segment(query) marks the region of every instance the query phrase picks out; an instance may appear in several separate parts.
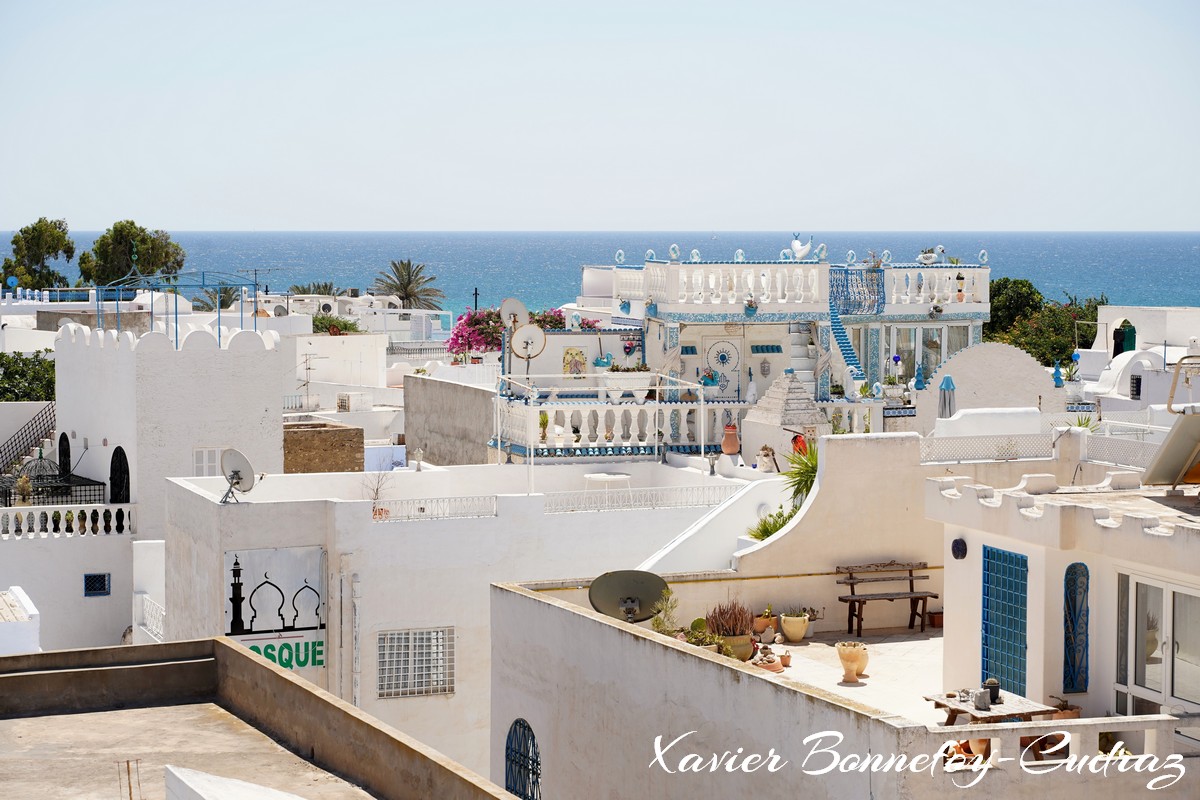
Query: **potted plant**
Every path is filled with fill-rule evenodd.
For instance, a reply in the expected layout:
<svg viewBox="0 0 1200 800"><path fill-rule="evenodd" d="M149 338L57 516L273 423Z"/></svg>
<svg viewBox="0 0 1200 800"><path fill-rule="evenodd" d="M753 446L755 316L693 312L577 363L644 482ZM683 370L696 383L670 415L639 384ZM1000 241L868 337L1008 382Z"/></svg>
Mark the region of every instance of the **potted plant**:
<svg viewBox="0 0 1200 800"><path fill-rule="evenodd" d="M943 628L943 618L944 612L940 610L936 611L930 611L927 613L928 619L928 623L931 628Z"/></svg>
<svg viewBox="0 0 1200 800"><path fill-rule="evenodd" d="M1079 719L1081 716L1081 707L1070 703L1066 699L1056 696L1050 695L1051 699L1057 701L1054 705L1057 710L1051 715L1051 719L1057 720L1064 719Z"/></svg>
<svg viewBox="0 0 1200 800"><path fill-rule="evenodd" d="M706 626L709 631L721 637L731 649L734 656L742 661L748 661L753 653L753 645L751 640L754 624L754 616L750 609L738 600L731 600L710 610L706 616Z"/></svg>
<svg viewBox="0 0 1200 800"><path fill-rule="evenodd" d="M601 382L606 388L609 399L615 403L619 402L626 390L631 390L637 399L642 399L649 394L654 377L648 366L642 362L627 366L623 366L614 362L608 368L607 372L601 373Z"/></svg>
<svg viewBox="0 0 1200 800"><path fill-rule="evenodd" d="M964 291L965 277L961 271L957 273L956 280L957 287L956 300L959 302L963 302L964 298Z"/></svg>
<svg viewBox="0 0 1200 800"><path fill-rule="evenodd" d="M808 632L809 620L807 610L801 607L794 606L780 614L781 631L789 642L800 642Z"/></svg>
<svg viewBox="0 0 1200 800"><path fill-rule="evenodd" d="M984 681L983 688L988 689L990 703L997 704L1001 702L1000 697L1000 684L997 678L990 677Z"/></svg>
<svg viewBox="0 0 1200 800"><path fill-rule="evenodd" d="M823 618L824 609L818 610L812 607L802 609L808 617L808 625L805 634L805 638L812 638L815 631L815 622Z"/></svg>
<svg viewBox="0 0 1200 800"><path fill-rule="evenodd" d="M14 488L19 500L18 505L29 505L33 489L32 490L31 480L28 475L21 475L15 482Z"/></svg>
<svg viewBox="0 0 1200 800"><path fill-rule="evenodd" d="M754 620L753 631L756 635L760 635L764 633L769 626L778 629L778 624L772 606L769 602L764 611Z"/></svg>
<svg viewBox="0 0 1200 800"><path fill-rule="evenodd" d="M758 303L752 294L748 294L744 304L744 312L746 316L751 317L755 315L758 309Z"/></svg>
<svg viewBox="0 0 1200 800"><path fill-rule="evenodd" d="M838 641L835 646L844 671L843 683L859 683L858 678L864 674L868 658L867 647L865 643L857 641Z"/></svg>
<svg viewBox="0 0 1200 800"><path fill-rule="evenodd" d="M845 392L842 384L834 382L830 387L830 396L835 399L840 399L844 398Z"/></svg>
<svg viewBox="0 0 1200 800"><path fill-rule="evenodd" d="M547 431L549 423L549 417L547 411L539 411L540 442L545 443L547 440Z"/></svg>

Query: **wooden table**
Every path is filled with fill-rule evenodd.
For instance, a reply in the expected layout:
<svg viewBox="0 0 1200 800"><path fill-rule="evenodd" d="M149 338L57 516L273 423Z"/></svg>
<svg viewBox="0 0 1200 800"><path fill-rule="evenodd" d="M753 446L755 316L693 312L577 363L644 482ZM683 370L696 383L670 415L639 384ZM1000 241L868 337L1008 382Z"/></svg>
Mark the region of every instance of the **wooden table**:
<svg viewBox="0 0 1200 800"><path fill-rule="evenodd" d="M1021 696L1000 690L1000 702L992 704L990 710L982 710L975 708L973 700L959 701L957 693L924 696L925 700L933 702L936 708L945 708L947 712L946 726L953 725L960 714L967 715L973 723L997 723L1015 718L1021 721L1031 721L1034 716L1047 715L1056 712L1057 708L1032 701Z"/></svg>
<svg viewBox="0 0 1200 800"><path fill-rule="evenodd" d="M998 723L1015 720L1030 722L1033 717L1055 713L1057 708L1032 701L1024 697L1000 690L1000 702L992 704L990 710L982 710L975 708L973 700L960 701L956 692L952 694L928 695L924 699L933 702L936 708L945 708L947 712L946 726L952 726L960 714L969 716L971 722L980 723ZM1042 750L1052 745L1051 741L1043 737L1021 737L1020 743L1022 748L1037 744L1031 751L1035 760L1042 761ZM980 753L975 753L987 759L990 755L990 737Z"/></svg>

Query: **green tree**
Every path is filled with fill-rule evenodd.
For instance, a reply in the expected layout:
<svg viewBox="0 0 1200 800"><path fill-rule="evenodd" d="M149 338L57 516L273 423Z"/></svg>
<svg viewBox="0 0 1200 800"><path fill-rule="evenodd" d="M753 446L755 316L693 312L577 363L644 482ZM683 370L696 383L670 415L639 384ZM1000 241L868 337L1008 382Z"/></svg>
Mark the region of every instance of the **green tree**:
<svg viewBox="0 0 1200 800"><path fill-rule="evenodd" d="M224 286L204 290L201 295L192 298L193 309L200 311L211 312L216 311L218 307L223 310L231 308L239 297L238 287Z"/></svg>
<svg viewBox="0 0 1200 800"><path fill-rule="evenodd" d="M291 294L298 295L318 295L338 297L346 295L346 289L336 288L332 282L314 282L305 284L293 285L288 290Z"/></svg>
<svg viewBox="0 0 1200 800"><path fill-rule="evenodd" d="M330 326L336 326L341 332L359 332L359 327L355 321L342 317L324 314L315 314L312 319L313 332L318 333L328 333Z"/></svg>
<svg viewBox="0 0 1200 800"><path fill-rule="evenodd" d="M48 349L26 356L20 353L8 353L0 352L0 402L51 401L55 399L55 362L46 356L53 352Z"/></svg>
<svg viewBox="0 0 1200 800"><path fill-rule="evenodd" d="M1019 319L1027 318L1041 310L1045 304L1045 299L1029 280L1003 277L990 281L990 320L983 325L984 339L990 341L1004 341L1005 336Z"/></svg>
<svg viewBox="0 0 1200 800"><path fill-rule="evenodd" d="M376 294L394 295L400 299L405 308L432 310L440 310L444 293L435 287L436 276L425 274L425 264L414 264L408 259L400 261L391 260L389 269L378 273L373 289Z"/></svg>
<svg viewBox="0 0 1200 800"><path fill-rule="evenodd" d="M1051 366L1056 361L1067 365L1076 346L1076 322L1096 322L1098 305L1108 304L1107 297L1102 294L1099 298L1089 297L1083 300L1068 294L1066 303L1048 301L1036 312L1026 317L1019 318L1001 340L1026 351L1045 366ZM1086 325L1084 334L1091 336L1095 326Z"/></svg>
<svg viewBox="0 0 1200 800"><path fill-rule="evenodd" d="M91 252L81 253L78 263L83 282L98 286L114 283L133 271L147 276L158 273L168 276L176 275L184 264L186 253L176 242L172 241L169 233L161 230L150 231L131 220L117 222L95 241Z"/></svg>
<svg viewBox="0 0 1200 800"><path fill-rule="evenodd" d="M52 220L42 217L35 222L22 228L13 235L11 242L13 255L3 261L3 278L18 277L20 287L37 289L55 286L66 286L66 277L46 262L63 258L68 264L75 255L75 244L70 237L67 223L64 219Z"/></svg>

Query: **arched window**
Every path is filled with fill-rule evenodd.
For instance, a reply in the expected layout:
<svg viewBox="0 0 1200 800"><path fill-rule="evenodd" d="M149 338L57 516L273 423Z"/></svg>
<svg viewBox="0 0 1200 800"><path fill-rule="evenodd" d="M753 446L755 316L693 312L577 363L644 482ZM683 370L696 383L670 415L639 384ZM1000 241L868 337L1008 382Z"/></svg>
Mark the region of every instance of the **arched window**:
<svg viewBox="0 0 1200 800"><path fill-rule="evenodd" d="M72 467L71 462L70 440L67 432L62 432L58 440L57 457L60 477L65 477L71 474Z"/></svg>
<svg viewBox="0 0 1200 800"><path fill-rule="evenodd" d="M512 723L507 736L505 759L505 787L507 791L524 800L540 800L540 757L534 733L528 723L523 719L519 718Z"/></svg>
<svg viewBox="0 0 1200 800"><path fill-rule="evenodd" d="M1088 688L1088 603L1089 571L1085 564L1076 561L1067 567L1064 578L1064 640L1063 693L1077 693L1086 692Z"/></svg>
<svg viewBox="0 0 1200 800"><path fill-rule="evenodd" d="M128 460L122 447L117 446L114 451L110 463L109 487L110 491L110 502L114 504L130 502L130 480Z"/></svg>

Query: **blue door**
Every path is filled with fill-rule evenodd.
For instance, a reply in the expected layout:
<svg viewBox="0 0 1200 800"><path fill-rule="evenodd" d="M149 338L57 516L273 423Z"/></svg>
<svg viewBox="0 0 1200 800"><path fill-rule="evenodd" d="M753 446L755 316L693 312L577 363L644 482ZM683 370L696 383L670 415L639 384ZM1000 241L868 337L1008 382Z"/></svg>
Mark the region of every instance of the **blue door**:
<svg viewBox="0 0 1200 800"><path fill-rule="evenodd" d="M1027 579L1028 569L1026 556L1001 549L985 546L983 550L982 643L982 680L995 676L1000 682L1003 690L1024 696L1026 688Z"/></svg>

